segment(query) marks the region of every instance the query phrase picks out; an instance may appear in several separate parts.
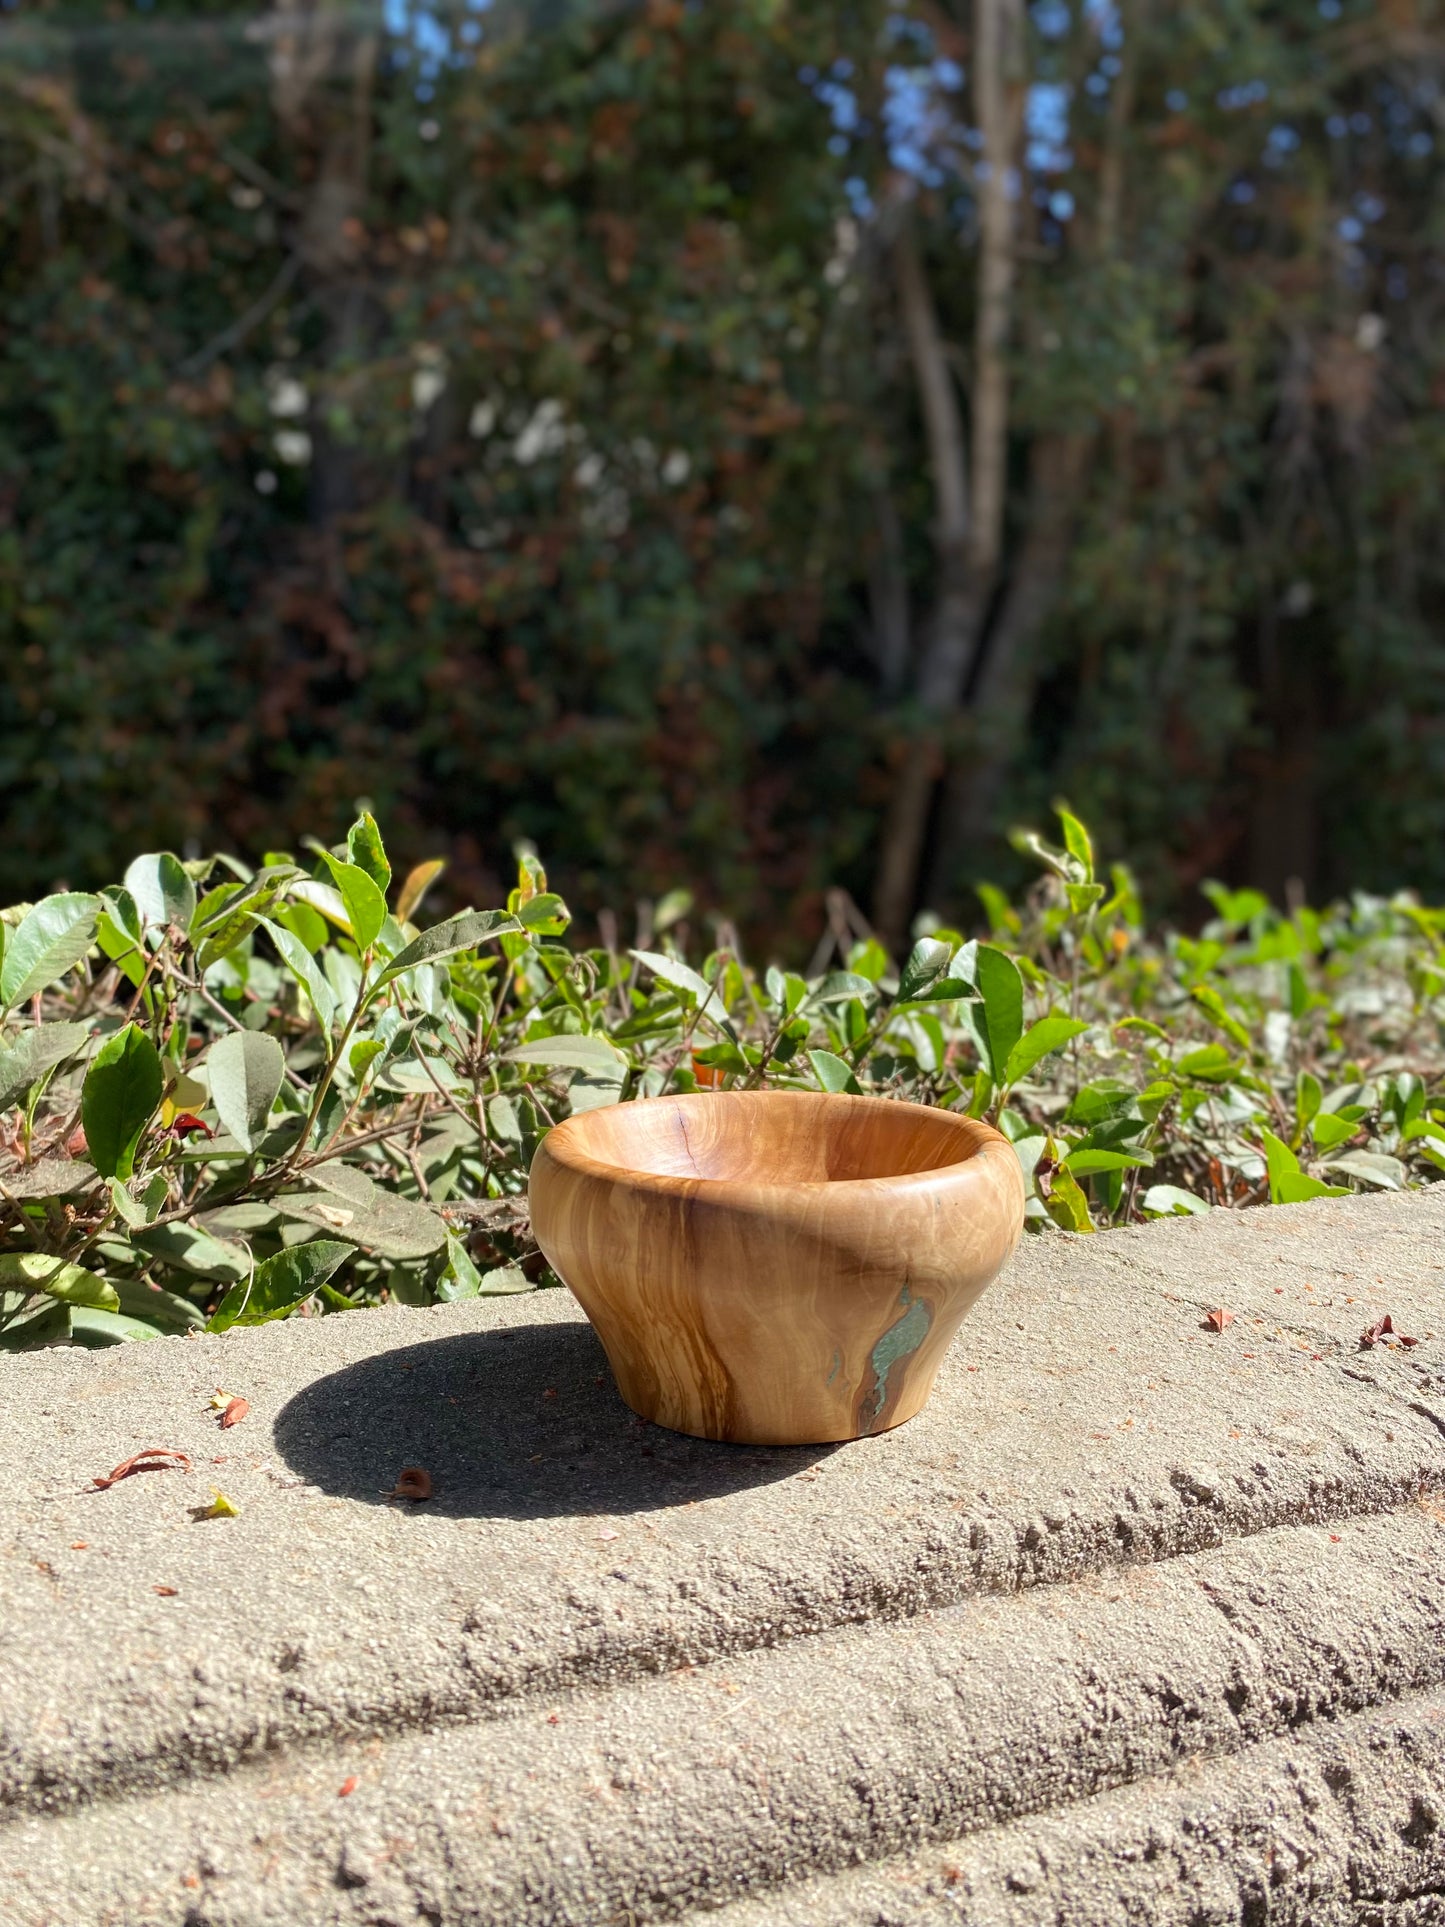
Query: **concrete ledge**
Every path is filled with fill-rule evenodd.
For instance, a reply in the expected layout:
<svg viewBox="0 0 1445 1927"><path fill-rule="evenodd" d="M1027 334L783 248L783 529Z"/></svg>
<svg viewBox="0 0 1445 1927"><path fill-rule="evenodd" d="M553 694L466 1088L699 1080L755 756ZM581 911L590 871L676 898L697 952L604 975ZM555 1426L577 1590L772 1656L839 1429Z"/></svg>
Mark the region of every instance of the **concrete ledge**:
<svg viewBox="0 0 1445 1927"><path fill-rule="evenodd" d="M1318 1911L1278 1919L1366 1921L1368 1905L1426 1905L1439 1846L1425 1807L1390 1833L1409 1757L1439 1768L1445 1652L1445 1431L1444 1200L1429 1193L1170 1222L1084 1241L1033 1240L963 1328L929 1412L898 1434L816 1453L715 1447L641 1427L615 1397L594 1339L565 1293L0 1363L0 1436L10 1477L0 1532L0 1595L13 1636L0 1658L0 1886L25 1923L355 1921L639 1923L726 1904L725 1922L1174 1920L1141 1904L1176 1861L1198 1859L1193 1923L1246 1918L1266 1820L1292 1826L1290 1800L1238 1789L1312 1786L1358 1726L1358 1795L1320 1811ZM144 1445L186 1450L194 1472L140 1475L99 1494L84 1485ZM1412 1352L1360 1351L1358 1333L1384 1311L1424 1341ZM437 1496L412 1509L382 1500L404 1464L428 1468ZM252 1401L244 1424L223 1435L205 1403L217 1385ZM1246 1816L1190 1847L1193 1798ZM1166 1843L1138 1862L1112 1849L1137 1820ZM193 1520L214 1482L241 1508L238 1519ZM1203 1311L1222 1304L1237 1315L1223 1335L1202 1330ZM1205 1879L1235 1896L1235 1912L1206 1912ZM1397 1747L1376 1745L1379 1707L1393 1707ZM1010 1871L1031 1851L1044 1871L1018 1885Z"/></svg>
<svg viewBox="0 0 1445 1927"><path fill-rule="evenodd" d="M1040 1817L988 1829L970 1837L686 1917L713 1927L977 1927L1118 1927L1121 1922L1148 1922L1150 1927L1225 1927L1225 1923L1269 1922L1271 1927L1435 1927L1445 1914L1445 1695L1409 1699L1399 1706L1324 1723L1218 1760L1196 1758L1170 1772Z"/></svg>

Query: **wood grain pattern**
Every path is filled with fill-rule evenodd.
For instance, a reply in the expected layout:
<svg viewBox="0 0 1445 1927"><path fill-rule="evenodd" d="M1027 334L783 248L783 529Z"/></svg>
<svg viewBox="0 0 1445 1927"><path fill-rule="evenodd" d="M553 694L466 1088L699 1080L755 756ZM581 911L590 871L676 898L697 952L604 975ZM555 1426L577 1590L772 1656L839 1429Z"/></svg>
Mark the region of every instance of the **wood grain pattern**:
<svg viewBox="0 0 1445 1927"><path fill-rule="evenodd" d="M642 1417L682 1432L723 1441L776 1444L835 1442L887 1430L921 1410L957 1325L1014 1250L1022 1227L1025 1189L1009 1142L986 1125L927 1107L840 1094L760 1092L670 1097L626 1103L572 1117L544 1137L531 1167L530 1194L534 1231L549 1260L577 1297L602 1339L624 1400Z"/></svg>

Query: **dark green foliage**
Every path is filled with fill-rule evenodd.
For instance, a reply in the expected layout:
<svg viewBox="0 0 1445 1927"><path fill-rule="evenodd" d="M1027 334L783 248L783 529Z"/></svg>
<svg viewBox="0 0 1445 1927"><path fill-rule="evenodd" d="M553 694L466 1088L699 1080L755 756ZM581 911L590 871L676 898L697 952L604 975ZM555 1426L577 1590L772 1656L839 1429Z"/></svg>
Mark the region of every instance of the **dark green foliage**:
<svg viewBox="0 0 1445 1927"><path fill-rule="evenodd" d="M930 473L894 293L889 224L910 199L954 367L966 379L976 282L966 11L810 0L387 10L314 8L284 48L232 0L160 0L143 12L41 2L6 13L0 77L0 893L96 889L135 847L264 849L339 832L367 798L407 862L445 846L456 903L500 894L513 838L539 842L579 906L655 894L680 875L801 959L830 882L867 898L881 804L919 721L885 672L880 566L894 529L902 599L918 630L935 594ZM926 898L944 909L1003 860L999 830L1065 786L1169 902L1212 873L1284 886L1445 889L1445 663L1440 644L1445 365L1440 309L1439 33L1426 15L1354 1L1140 8L1032 7L1026 80L1070 90L1065 160L1030 159L1022 193L1010 405L1011 502L997 616L948 749L988 781L940 808ZM991 684L1004 615L1021 623L1016 676ZM929 110L902 142L888 109L903 80ZM381 887L365 832L343 858Z"/></svg>
<svg viewBox="0 0 1445 1927"><path fill-rule="evenodd" d="M749 968L731 940L689 963L682 921L632 952L567 943L569 913L528 851L505 910L466 913L422 931L387 909L371 942L357 942L338 849L319 854L314 875L283 859L238 885L268 894L272 915L202 967L219 863L144 857L126 874L178 877L201 894L186 928L174 916L148 922L133 976L98 945L44 986L39 1012L12 1013L0 1045L0 1348L114 1341L397 1301L421 1305L550 1282L527 1227L526 1175L539 1138L566 1114L667 1091L818 1087L946 1106L995 1121L1015 1144L1030 1187L1029 1224L1044 1236L1170 1214L1431 1182L1445 1166L1445 915L1402 897L1279 914L1258 894L1210 886L1215 916L1200 936L1146 936L1132 879L1117 867L1102 886L1082 824L1064 812L1065 848L1020 839L1047 872L1020 908L990 889L988 942L936 927L920 937L899 971L873 938L819 958L814 976ZM374 824L339 849L365 848L376 877L387 861ZM419 880L407 876L391 892L398 909L414 903ZM3 913L8 935L27 913Z"/></svg>

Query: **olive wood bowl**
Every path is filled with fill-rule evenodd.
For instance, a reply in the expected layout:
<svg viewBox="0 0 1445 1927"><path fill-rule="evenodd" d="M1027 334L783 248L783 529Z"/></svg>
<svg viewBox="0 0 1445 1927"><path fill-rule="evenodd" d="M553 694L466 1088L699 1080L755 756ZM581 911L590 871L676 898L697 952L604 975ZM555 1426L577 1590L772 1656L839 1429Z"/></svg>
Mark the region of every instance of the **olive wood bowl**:
<svg viewBox="0 0 1445 1927"><path fill-rule="evenodd" d="M958 1324L1015 1249L1023 1222L1024 1188L1018 1160L1008 1140L984 1124L937 1109L877 1098L804 1092L732 1092L641 1100L576 1114L545 1135L531 1164L530 1195L533 1227L544 1254L578 1299L600 1336L624 1399L636 1414L674 1430L711 1439L759 1444L825 1443L854 1439L897 1426L921 1411Z"/></svg>

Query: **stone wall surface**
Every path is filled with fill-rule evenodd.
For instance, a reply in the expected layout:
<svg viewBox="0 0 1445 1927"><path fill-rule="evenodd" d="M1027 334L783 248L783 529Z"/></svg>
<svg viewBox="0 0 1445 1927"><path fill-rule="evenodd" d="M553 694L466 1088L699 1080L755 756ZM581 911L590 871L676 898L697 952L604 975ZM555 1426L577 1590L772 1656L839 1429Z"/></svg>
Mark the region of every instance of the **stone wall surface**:
<svg viewBox="0 0 1445 1927"><path fill-rule="evenodd" d="M901 1431L846 1447L784 1450L706 1445L642 1425L619 1402L592 1332L567 1293L283 1323L250 1332L0 1360L0 1920L22 1927L310 1927L635 1927L670 1919L732 1927L1076 1927L1445 1923L1445 1190L1183 1219L1086 1239L1032 1238L962 1328L928 1411ZM147 1446L187 1453L192 1468L138 1474L100 1492L91 1481ZM387 1498L404 1466L430 1472L430 1501ZM210 1402L217 1387L251 1402L243 1422L223 1432ZM1415 1347L1359 1342L1386 1311ZM239 1516L200 1517L216 1486Z"/></svg>

